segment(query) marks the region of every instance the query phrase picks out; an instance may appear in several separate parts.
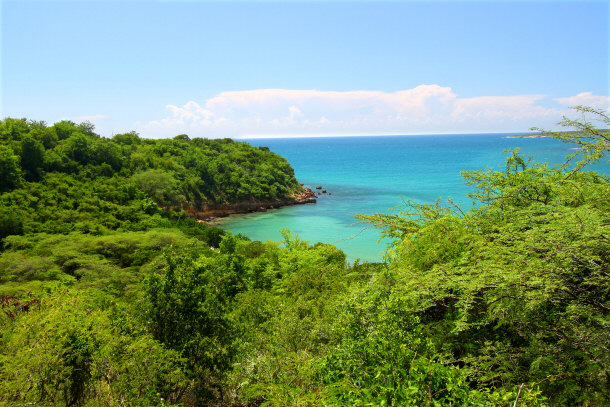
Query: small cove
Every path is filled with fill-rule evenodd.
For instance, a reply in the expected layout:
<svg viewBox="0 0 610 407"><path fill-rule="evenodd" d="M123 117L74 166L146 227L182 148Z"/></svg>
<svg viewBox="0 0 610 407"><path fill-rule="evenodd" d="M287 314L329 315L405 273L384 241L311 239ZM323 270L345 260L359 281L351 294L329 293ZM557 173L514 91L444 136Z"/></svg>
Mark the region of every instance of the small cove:
<svg viewBox="0 0 610 407"><path fill-rule="evenodd" d="M286 228L310 243L321 242L334 244L345 252L349 261L381 261L386 243L378 243L380 233L356 222L355 214L385 213L409 200L421 203L431 203L440 198L444 200L450 198L464 210L470 209L474 203L465 195L473 189L463 183L460 172L464 170L476 170L490 167L498 169L502 166L508 153L502 150L517 148L526 156L534 155L534 161L559 164L564 162L564 157L574 151L573 146L551 138L508 138L503 134L470 134L401 136L251 139L246 142L258 146L267 146L272 151L286 158L292 166L299 181L313 190L318 184L331 193L321 195L317 203L273 209L266 212L232 216L219 220L219 226L236 233L240 233L254 240L281 240L280 229ZM610 165L606 161L591 168L609 174Z"/></svg>

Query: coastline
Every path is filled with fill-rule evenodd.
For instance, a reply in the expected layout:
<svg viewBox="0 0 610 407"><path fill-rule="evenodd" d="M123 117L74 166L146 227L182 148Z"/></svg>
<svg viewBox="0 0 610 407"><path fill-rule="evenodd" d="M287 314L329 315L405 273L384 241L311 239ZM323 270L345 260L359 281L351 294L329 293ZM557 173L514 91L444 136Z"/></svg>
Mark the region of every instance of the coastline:
<svg viewBox="0 0 610 407"><path fill-rule="evenodd" d="M257 212L263 212L269 209L273 209L288 206L304 204L312 204L317 202L316 194L309 188L304 188L301 193L287 197L263 200L252 198L248 200L218 204L208 204L199 209L190 207L185 209L185 212L199 222L209 224L216 220L216 219L238 214L243 214Z"/></svg>
<svg viewBox="0 0 610 407"><path fill-rule="evenodd" d="M540 134L532 134L530 135L513 135L507 136L504 138L552 138L552 136Z"/></svg>

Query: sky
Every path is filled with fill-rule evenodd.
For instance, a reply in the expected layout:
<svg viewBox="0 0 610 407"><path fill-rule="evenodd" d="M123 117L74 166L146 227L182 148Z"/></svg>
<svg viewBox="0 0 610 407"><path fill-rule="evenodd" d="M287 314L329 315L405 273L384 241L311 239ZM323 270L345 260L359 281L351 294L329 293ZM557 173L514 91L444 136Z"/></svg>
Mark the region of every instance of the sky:
<svg viewBox="0 0 610 407"><path fill-rule="evenodd" d="M140 0L106 1L0 0L1 118L14 117L54 123L60 120L91 121L102 137L134 130L144 137L170 137L185 133L192 137L234 137L523 132L535 126L550 129L577 104L609 109L610 1L286 1L280 2L179 0L153 1Z"/></svg>

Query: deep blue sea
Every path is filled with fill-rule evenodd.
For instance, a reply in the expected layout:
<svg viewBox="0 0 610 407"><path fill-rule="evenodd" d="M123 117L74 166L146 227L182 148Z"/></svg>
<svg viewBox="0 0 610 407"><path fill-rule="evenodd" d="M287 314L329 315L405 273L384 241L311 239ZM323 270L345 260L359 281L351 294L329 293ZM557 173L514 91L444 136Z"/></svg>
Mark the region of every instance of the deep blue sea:
<svg viewBox="0 0 610 407"><path fill-rule="evenodd" d="M460 171L501 167L508 153L502 150L519 148L525 156L534 155L535 161L559 164L565 162L564 157L574 151L574 146L549 138L506 138L507 134L457 134L447 135L349 137L264 139L246 140L252 145L269 147L272 151L286 158L294 168L297 179L312 189L319 185L331 193L320 196L317 203L276 209L261 213L234 216L221 220L220 226L234 232L243 234L254 240L281 240L280 229L287 228L304 240L314 243L319 241L334 244L345 252L350 263L359 258L363 261L381 261L386 246L384 242L378 243L379 232L356 223L354 215L387 212L409 200L421 203L432 203L438 198L450 198L464 210L470 209L474 203L465 195L472 189L464 184ZM607 161L592 168L610 175L610 165Z"/></svg>

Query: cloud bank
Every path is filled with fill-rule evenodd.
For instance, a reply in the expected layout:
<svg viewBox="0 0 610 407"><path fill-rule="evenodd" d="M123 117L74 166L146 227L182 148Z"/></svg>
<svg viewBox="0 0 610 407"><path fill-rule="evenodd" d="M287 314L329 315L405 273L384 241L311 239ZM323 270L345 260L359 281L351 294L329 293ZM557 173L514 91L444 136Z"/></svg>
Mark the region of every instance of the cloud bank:
<svg viewBox="0 0 610 407"><path fill-rule="evenodd" d="M192 100L181 106L167 105L168 117L146 123L137 122L135 128L145 137L169 137L183 133L196 137L216 138L223 137L346 135L411 134L505 132L527 131L532 126L551 128L569 111L568 107L581 104L607 109L610 103L610 98L586 92L579 95L552 99L544 95L459 97L451 88L437 85L421 85L411 89L393 92L369 91L335 91L268 89L224 92L201 103Z"/></svg>

